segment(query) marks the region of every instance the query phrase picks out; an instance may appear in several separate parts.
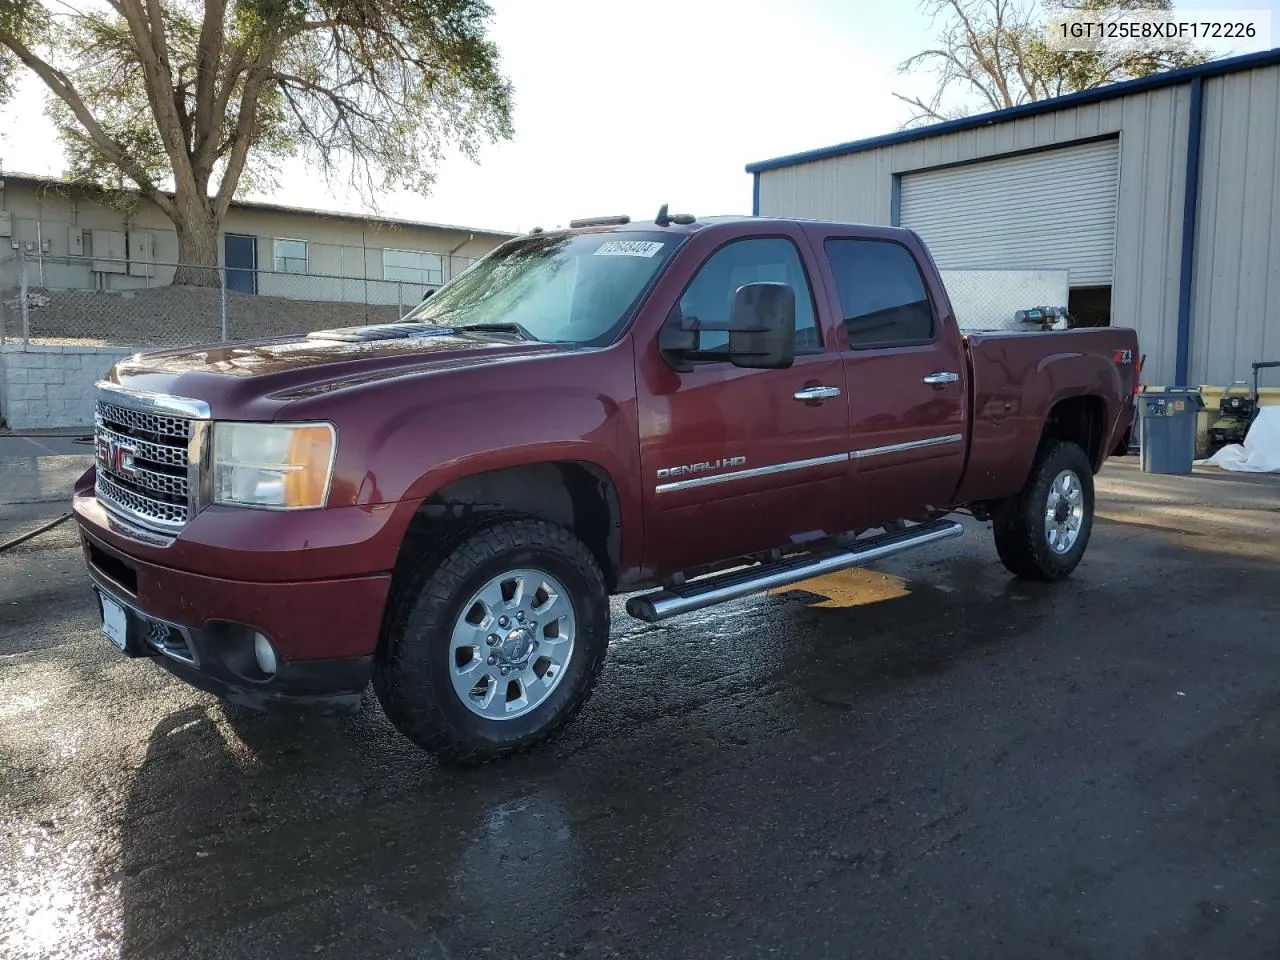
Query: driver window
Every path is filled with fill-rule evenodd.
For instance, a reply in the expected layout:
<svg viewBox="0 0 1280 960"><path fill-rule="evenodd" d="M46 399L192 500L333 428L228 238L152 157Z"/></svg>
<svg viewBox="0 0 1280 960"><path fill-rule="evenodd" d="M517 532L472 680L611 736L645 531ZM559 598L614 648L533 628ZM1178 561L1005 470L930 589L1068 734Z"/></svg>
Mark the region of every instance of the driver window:
<svg viewBox="0 0 1280 960"><path fill-rule="evenodd" d="M821 352L822 345L806 273L795 245L786 238L754 238L731 242L714 253L699 270L679 301L680 312L686 318L697 318L703 326L700 338L700 350L727 350L728 336L727 327L734 295L740 286L755 282L784 282L790 284L795 293L796 353ZM706 330L707 325L722 329Z"/></svg>

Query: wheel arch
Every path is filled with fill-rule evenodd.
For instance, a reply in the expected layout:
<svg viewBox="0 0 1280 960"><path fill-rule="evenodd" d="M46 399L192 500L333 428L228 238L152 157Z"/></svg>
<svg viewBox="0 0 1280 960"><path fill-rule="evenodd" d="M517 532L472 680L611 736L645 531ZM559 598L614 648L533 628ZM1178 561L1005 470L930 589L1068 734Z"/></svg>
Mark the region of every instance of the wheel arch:
<svg viewBox="0 0 1280 960"><path fill-rule="evenodd" d="M1109 452L1106 446L1109 422L1106 400L1095 394L1082 393L1056 399L1047 413L1040 437L1041 442L1052 439L1063 440L1078 444L1085 452L1095 474L1100 470Z"/></svg>
<svg viewBox="0 0 1280 960"><path fill-rule="evenodd" d="M401 576L411 560L425 552L444 552L479 524L504 517L526 517L540 519L567 528L582 540L600 565L610 591L616 587L622 564L622 508L617 486L609 470L596 462L578 459L555 459L505 466L491 467L453 478L425 498L411 520L400 547L393 578Z"/></svg>

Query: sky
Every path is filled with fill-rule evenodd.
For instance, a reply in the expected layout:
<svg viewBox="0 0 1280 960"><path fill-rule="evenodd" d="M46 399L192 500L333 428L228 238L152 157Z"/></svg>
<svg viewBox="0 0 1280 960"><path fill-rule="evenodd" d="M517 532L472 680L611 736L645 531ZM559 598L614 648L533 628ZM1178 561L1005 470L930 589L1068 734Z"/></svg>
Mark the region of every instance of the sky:
<svg viewBox="0 0 1280 960"><path fill-rule="evenodd" d="M639 5L601 0L489 0L495 12L490 29L515 95L514 139L482 148L478 164L456 155L442 163L431 195L392 193L368 200L327 188L322 178L296 161L282 171L280 190L241 197L307 207L372 213L442 223L516 231L564 225L572 218L612 214L649 217L665 202L673 211L700 214L750 213L752 184L743 166L754 161L895 131L909 118L909 107L892 97L894 92L928 97L933 78L898 74L898 64L924 47L930 36L930 19L913 0L649 0ZM59 175L65 170L61 149L44 112L44 87L29 79L0 114L0 162L4 170ZM1280 46L1280 0L1192 0L1174 4L1180 10L1270 9ZM1217 52L1243 53L1268 46L1257 42Z"/></svg>

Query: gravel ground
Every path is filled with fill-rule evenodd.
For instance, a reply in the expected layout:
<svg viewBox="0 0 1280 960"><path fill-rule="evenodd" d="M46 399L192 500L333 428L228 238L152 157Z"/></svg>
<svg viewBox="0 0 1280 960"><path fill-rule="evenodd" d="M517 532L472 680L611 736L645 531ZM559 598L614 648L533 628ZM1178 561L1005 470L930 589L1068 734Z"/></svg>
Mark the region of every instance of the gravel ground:
<svg viewBox="0 0 1280 960"><path fill-rule="evenodd" d="M974 524L959 542L651 627L616 615L609 663L592 704L562 739L533 755L478 772L445 770L394 733L374 703L353 720L238 715L146 662L124 661L99 634L71 524L0 555L0 957L171 958L880 957L1275 958L1280 949L1280 484L1274 479L1202 473L1189 478L1145 478L1128 462L1112 462L1100 478L1100 517L1088 557L1071 581L1049 586L1014 582L997 563L987 529ZM58 505L11 508L5 526L33 523Z"/></svg>

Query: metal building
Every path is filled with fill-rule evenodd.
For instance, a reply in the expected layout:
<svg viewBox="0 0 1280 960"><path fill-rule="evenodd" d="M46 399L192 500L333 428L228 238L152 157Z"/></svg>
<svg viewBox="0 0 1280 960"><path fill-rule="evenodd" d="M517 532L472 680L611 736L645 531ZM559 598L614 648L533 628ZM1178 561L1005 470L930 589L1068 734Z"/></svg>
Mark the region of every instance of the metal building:
<svg viewBox="0 0 1280 960"><path fill-rule="evenodd" d="M917 230L930 246L941 270L1066 270L1072 313L1095 316L1100 323L1136 327L1146 359L1145 378L1151 384L1222 384L1249 376L1250 362L1280 358L1280 48L1004 110L751 164L755 214L901 225Z"/></svg>

